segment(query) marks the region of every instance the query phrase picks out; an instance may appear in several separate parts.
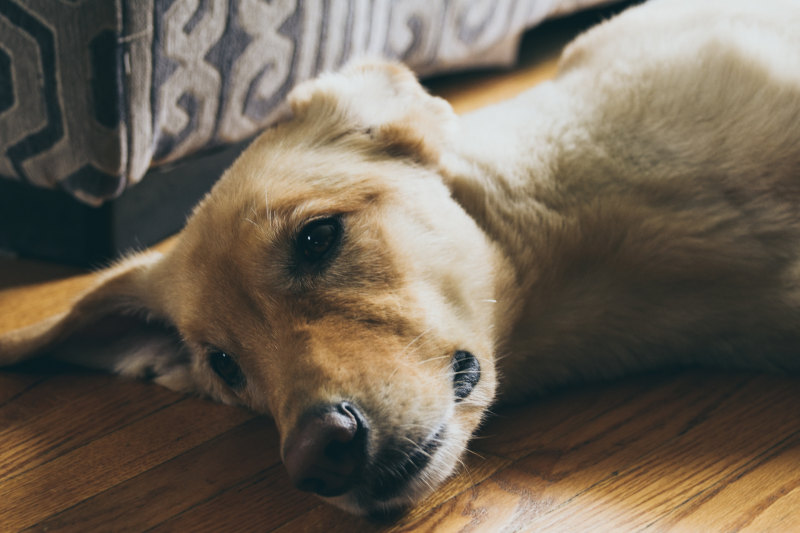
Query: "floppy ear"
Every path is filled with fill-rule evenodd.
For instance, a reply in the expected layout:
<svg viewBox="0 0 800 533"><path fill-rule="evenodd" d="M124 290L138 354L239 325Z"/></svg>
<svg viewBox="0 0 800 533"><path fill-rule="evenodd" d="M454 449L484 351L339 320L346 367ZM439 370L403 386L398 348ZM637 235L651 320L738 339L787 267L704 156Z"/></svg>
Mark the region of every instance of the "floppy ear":
<svg viewBox="0 0 800 533"><path fill-rule="evenodd" d="M0 336L0 366L12 365L33 358L48 358L106 371L126 376L149 379L174 390L190 390L191 386L189 367L190 357L177 332L167 319L160 314L148 297L148 275L162 254L153 252L131 257L104 272L99 282L75 302L70 310L36 324Z"/></svg>
<svg viewBox="0 0 800 533"><path fill-rule="evenodd" d="M349 126L369 134L379 147L395 155L407 155L425 164L437 163L450 137L449 132L456 122L456 115L448 102L427 93L410 70L399 63L361 60L350 64L337 73L329 73L298 85L288 97L294 119L329 117L337 121L344 119Z"/></svg>

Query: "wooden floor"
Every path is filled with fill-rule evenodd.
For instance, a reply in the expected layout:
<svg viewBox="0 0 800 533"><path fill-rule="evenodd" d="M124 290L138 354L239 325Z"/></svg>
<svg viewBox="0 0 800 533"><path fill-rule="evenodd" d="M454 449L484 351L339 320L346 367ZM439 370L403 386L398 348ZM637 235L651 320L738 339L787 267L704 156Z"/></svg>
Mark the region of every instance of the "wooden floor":
<svg viewBox="0 0 800 533"><path fill-rule="evenodd" d="M571 388L512 410L501 410L484 427L465 460L466 467L434 496L394 524L374 524L347 515L293 489L279 460L276 431L270 421L245 411L179 395L151 385L87 373L49 374L0 371L0 531L34 530L39 531L335 531L639 531L800 531L800 378L698 371L633 377L619 382ZM91 275L63 267L18 260L0 259L0 332L24 325L65 308L69 300L91 281ZM523 65L511 72L460 76L432 84L433 90L448 97L460 112L509 96L553 74L553 55L565 38L588 18L536 31L526 44ZM537 39L545 40L544 52L534 51Z"/></svg>

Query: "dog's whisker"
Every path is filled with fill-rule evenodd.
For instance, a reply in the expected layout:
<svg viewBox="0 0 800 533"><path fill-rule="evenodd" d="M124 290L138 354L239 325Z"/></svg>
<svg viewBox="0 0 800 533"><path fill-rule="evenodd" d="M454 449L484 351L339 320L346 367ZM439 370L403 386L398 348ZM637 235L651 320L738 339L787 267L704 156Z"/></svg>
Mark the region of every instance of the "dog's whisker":
<svg viewBox="0 0 800 533"><path fill-rule="evenodd" d="M400 369L402 367L398 366L397 366L387 378L386 380L387 382L391 382L392 379L397 373Z"/></svg>
<svg viewBox="0 0 800 533"><path fill-rule="evenodd" d="M264 208L265 214L267 218L270 222L273 222L275 218L272 210L270 206L269 198L269 194L265 189L264 198Z"/></svg>
<svg viewBox="0 0 800 533"><path fill-rule="evenodd" d="M435 490L435 486L433 485L434 481L431 477L431 473L426 469L417 479L423 484L432 492Z"/></svg>
<svg viewBox="0 0 800 533"><path fill-rule="evenodd" d="M419 365L425 364L434 361L443 359L447 359L453 357L450 355L442 355L438 356L435 356L418 362Z"/></svg>
<svg viewBox="0 0 800 533"><path fill-rule="evenodd" d="M432 427L429 425L418 423L405 423L397 426L398 431L405 433L415 430L419 430L420 429L429 434L432 430Z"/></svg>
<svg viewBox="0 0 800 533"><path fill-rule="evenodd" d="M423 331L416 337L404 347L402 351L404 352L407 350L420 339L425 335L430 332L432 328L429 327Z"/></svg>
<svg viewBox="0 0 800 533"><path fill-rule="evenodd" d="M414 440L406 436L402 436L401 438L406 441L410 443L414 448L415 451L419 451L425 454L426 455L430 456L430 455L426 453L423 449L419 447L419 443L418 443Z"/></svg>
<svg viewBox="0 0 800 533"><path fill-rule="evenodd" d="M486 458L477 452L468 447L468 448L465 449L465 453L467 453L477 457L482 460L486 460Z"/></svg>

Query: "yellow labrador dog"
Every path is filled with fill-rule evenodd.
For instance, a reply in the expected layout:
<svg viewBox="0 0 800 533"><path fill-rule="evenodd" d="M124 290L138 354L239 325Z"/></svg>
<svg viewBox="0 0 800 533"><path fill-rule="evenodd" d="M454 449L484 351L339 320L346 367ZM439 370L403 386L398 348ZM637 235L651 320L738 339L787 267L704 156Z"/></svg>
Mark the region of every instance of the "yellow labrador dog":
<svg viewBox="0 0 800 533"><path fill-rule="evenodd" d="M8 365L42 354L157 382L175 390L196 392L272 415L280 431L284 461L293 483L357 514L399 510L433 491L454 469L497 391L501 399L514 400L568 381L604 378L667 364L709 364L737 368L798 369L800 362L800 10L794 0L657 0L630 10L581 36L564 52L559 76L511 101L458 118L444 100L428 96L408 70L397 64L361 63L299 86L289 98L293 119L264 133L231 167L197 209L169 253L136 255L117 264L68 313L0 338L0 363Z"/></svg>

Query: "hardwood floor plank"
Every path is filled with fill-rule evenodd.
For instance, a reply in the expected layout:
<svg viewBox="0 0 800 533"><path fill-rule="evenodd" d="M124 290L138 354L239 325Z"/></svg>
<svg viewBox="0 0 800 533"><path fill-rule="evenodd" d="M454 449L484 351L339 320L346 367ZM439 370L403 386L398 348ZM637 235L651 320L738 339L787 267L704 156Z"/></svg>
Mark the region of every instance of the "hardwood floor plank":
<svg viewBox="0 0 800 533"><path fill-rule="evenodd" d="M199 531L223 531L230 528L233 523L238 531L255 531L268 532L320 506L329 507L313 495L296 490L291 484L282 463L266 470L258 471L254 469L255 474L228 489L214 498L200 503L153 528L152 533ZM349 518L340 511L335 510L341 520Z"/></svg>
<svg viewBox="0 0 800 533"><path fill-rule="evenodd" d="M144 418L26 472L6 480L0 486L0 524L11 530L24 529L147 470L205 442L253 417L246 411L193 398L186 398L166 407Z"/></svg>
<svg viewBox="0 0 800 533"><path fill-rule="evenodd" d="M709 380L707 391L708 401L691 406L687 414L673 398L669 408L681 422L662 434L662 441L654 440L651 433L639 435L635 441L626 443L626 449L649 450L636 460L618 461L610 476L581 460L583 467L568 480L581 489L529 525L537 529L552 530L599 523L611 529L629 531L652 526L659 530L659 520L716 486L746 471L749 462L782 440L790 437L800 429L796 406L800 400L800 391L796 391L796 381L769 376L757 376L739 384L726 384L722 378ZM533 454L515 464L512 468L533 472L539 471L541 465L529 463L537 454ZM763 488L753 486L744 492L747 498L758 498ZM715 523L706 523L704 529L708 531L726 530ZM642 427L644 421L638 418L630 423ZM736 514L741 516L743 509L736 509ZM627 451L623 454L628 458L632 455ZM564 484L560 478L556 486Z"/></svg>
<svg viewBox="0 0 800 533"><path fill-rule="evenodd" d="M517 479L517 471L507 468L498 471L488 478L464 491L435 508L422 520L408 526L397 528L399 532L428 532L433 533L471 531L489 532L504 531L522 531L529 515L537 513L537 509L543 502L525 484L525 479Z"/></svg>
<svg viewBox="0 0 800 533"><path fill-rule="evenodd" d="M119 530L145 531L204 501L213 501L234 486L252 477L253 472L263 471L280 463L277 432L271 420L259 417L254 418L235 428L139 475L94 496L36 525L32 530L74 532ZM183 531L197 530L208 522L204 521Z"/></svg>
<svg viewBox="0 0 800 533"><path fill-rule="evenodd" d="M42 382L23 396L0 406L0 481L41 465L122 427L180 400L182 396L151 385L97 375L78 375L74 376L54 376ZM143 389L149 392L143 395Z"/></svg>
<svg viewBox="0 0 800 533"><path fill-rule="evenodd" d="M781 533L796 531L800 531L800 497L800 489L796 488L790 492L771 502L767 508L754 517L753 521L741 528L742 533L766 533L770 532ZM795 469L798 462L796 456L790 469Z"/></svg>
<svg viewBox="0 0 800 533"><path fill-rule="evenodd" d="M654 524L656 529L679 531L702 529L715 523L720 531L740 531L762 521L762 516L774 515L771 520L782 525L783 531L800 530L800 500L800 472L796 467L800 462L800 430L796 432L748 462L744 468L735 470L715 485L661 517ZM795 505L792 512L787 512L791 504ZM756 531L764 530L758 527Z"/></svg>
<svg viewBox="0 0 800 533"><path fill-rule="evenodd" d="M96 274L84 272L78 273L73 269L30 261L19 260L18 272L25 275L15 276L7 272L14 270L8 259L0 259L0 279L4 279L0 287L0 332L5 332L29 325L51 316L67 310L74 298L93 283L96 278ZM48 273L53 277L49 278L44 273Z"/></svg>
<svg viewBox="0 0 800 533"><path fill-rule="evenodd" d="M36 387L48 377L40 375L9 373L0 373L0 410L7 403L26 393ZM0 428L4 427L1 421L0 423Z"/></svg>
<svg viewBox="0 0 800 533"><path fill-rule="evenodd" d="M451 104L456 113L462 114L514 97L537 83L551 78L557 73L558 57L556 53L535 64L535 68L517 70L510 72L495 73L491 76L481 76L473 73L461 75L456 83L451 77L444 82L432 81L427 84L431 92L448 100Z"/></svg>
<svg viewBox="0 0 800 533"><path fill-rule="evenodd" d="M634 406L661 387L668 386L680 388L686 387L686 376L668 373L644 375L619 381L611 385L607 383L571 387L531 401L525 404L508 408L497 408L497 412L480 431L481 436L473 442L473 448L479 452L484 451L512 459L518 459L553 440L580 427L584 427L592 423L605 423L609 417L619 417L621 408Z"/></svg>
<svg viewBox="0 0 800 533"><path fill-rule="evenodd" d="M594 468L604 462L618 462L620 457L637 458L655 444L692 424L695 417L713 406L719 399L717 395L707 393L710 386L732 394L748 377L743 375L721 376L705 372L682 374L648 375L631 378L612 384L601 384L586 391L578 390L558 395L555 400L532 404L514 413L514 416L491 421L484 431L491 436L475 443L477 449L516 459L527 457L527 461L536 460L542 475L552 480L564 478L586 466Z"/></svg>
<svg viewBox="0 0 800 533"><path fill-rule="evenodd" d="M349 515L338 509L326 504L320 504L307 510L295 519L272 531L276 533L316 533L320 532L331 533L372 533L385 532L387 526L369 520L365 518Z"/></svg>

